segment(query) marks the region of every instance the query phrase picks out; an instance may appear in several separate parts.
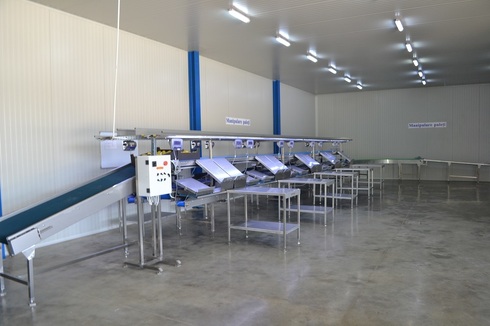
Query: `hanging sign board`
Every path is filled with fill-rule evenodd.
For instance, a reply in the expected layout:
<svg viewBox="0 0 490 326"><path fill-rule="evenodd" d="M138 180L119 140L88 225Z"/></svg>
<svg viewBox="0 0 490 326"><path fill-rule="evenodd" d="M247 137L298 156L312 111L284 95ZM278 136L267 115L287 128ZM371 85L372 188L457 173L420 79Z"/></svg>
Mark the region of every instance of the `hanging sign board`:
<svg viewBox="0 0 490 326"><path fill-rule="evenodd" d="M429 128L446 128L447 126L447 122L419 122L415 123L408 123L408 128L410 129Z"/></svg>
<svg viewBox="0 0 490 326"><path fill-rule="evenodd" d="M230 117L226 117L225 119L225 123L228 125L234 125L247 126L247 127L251 126L251 120L249 119L238 118Z"/></svg>

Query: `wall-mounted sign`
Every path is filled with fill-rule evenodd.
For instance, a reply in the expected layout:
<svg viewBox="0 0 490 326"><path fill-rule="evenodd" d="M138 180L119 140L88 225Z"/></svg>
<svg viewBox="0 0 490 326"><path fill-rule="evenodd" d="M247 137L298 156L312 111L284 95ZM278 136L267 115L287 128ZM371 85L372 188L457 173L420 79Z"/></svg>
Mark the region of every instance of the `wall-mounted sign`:
<svg viewBox="0 0 490 326"><path fill-rule="evenodd" d="M409 129L420 128L446 128L447 126L447 122L419 122L415 123L408 123L408 127Z"/></svg>
<svg viewBox="0 0 490 326"><path fill-rule="evenodd" d="M226 117L225 119L225 123L228 125L236 125L247 126L251 126L251 120L249 119L238 118L230 117Z"/></svg>

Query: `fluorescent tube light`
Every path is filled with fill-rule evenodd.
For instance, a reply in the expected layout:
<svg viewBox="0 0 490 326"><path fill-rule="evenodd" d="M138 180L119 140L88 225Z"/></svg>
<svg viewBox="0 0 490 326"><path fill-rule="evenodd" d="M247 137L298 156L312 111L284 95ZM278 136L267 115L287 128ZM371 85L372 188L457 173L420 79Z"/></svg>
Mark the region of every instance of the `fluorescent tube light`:
<svg viewBox="0 0 490 326"><path fill-rule="evenodd" d="M306 56L308 60L309 60L315 63L318 61L317 57L310 52L308 52Z"/></svg>
<svg viewBox="0 0 490 326"><path fill-rule="evenodd" d="M411 53L413 50L412 46L410 42L406 42L405 45L406 48L409 53Z"/></svg>
<svg viewBox="0 0 490 326"><path fill-rule="evenodd" d="M343 77L346 82L350 83L352 81L350 77L346 75Z"/></svg>
<svg viewBox="0 0 490 326"><path fill-rule="evenodd" d="M402 32L404 29L403 25L400 19L398 18L396 18L394 22L395 22L396 28L397 26L398 31Z"/></svg>
<svg viewBox="0 0 490 326"><path fill-rule="evenodd" d="M424 75L422 70L418 70L418 74L420 78L421 76L421 79Z"/></svg>
<svg viewBox="0 0 490 326"><path fill-rule="evenodd" d="M285 37L280 34L277 34L276 36L276 40L280 43L287 47L289 47L291 45L289 40Z"/></svg>
<svg viewBox="0 0 490 326"><path fill-rule="evenodd" d="M337 74L337 71L335 67L331 66L330 65L327 69L333 74Z"/></svg>
<svg viewBox="0 0 490 326"><path fill-rule="evenodd" d="M417 59L418 58L413 58L413 60L412 61L415 67L418 67L419 63Z"/></svg>
<svg viewBox="0 0 490 326"><path fill-rule="evenodd" d="M362 90L363 88L362 84L359 83L355 86L359 89Z"/></svg>
<svg viewBox="0 0 490 326"><path fill-rule="evenodd" d="M426 81L425 79L422 79L422 84L425 86L427 82Z"/></svg>
<svg viewBox="0 0 490 326"><path fill-rule="evenodd" d="M232 6L228 11L230 15L231 15L236 18L245 23L249 23L250 21L250 19L245 13L238 9L234 6Z"/></svg>

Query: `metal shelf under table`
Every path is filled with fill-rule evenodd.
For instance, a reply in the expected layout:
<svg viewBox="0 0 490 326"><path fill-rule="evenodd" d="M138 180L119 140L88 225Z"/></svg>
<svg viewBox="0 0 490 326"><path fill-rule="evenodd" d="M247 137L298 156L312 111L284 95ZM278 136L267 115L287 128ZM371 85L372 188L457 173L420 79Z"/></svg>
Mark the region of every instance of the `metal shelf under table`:
<svg viewBox="0 0 490 326"><path fill-rule="evenodd" d="M335 179L335 192L327 194L326 196L338 200L351 200L351 207L352 209L355 199L357 207L358 199L358 173L354 172L348 172L330 171L328 172L318 172L314 173L314 178L323 179ZM344 179L350 180L350 186L344 185Z"/></svg>
<svg viewBox="0 0 490 326"><path fill-rule="evenodd" d="M284 251L286 251L287 241L287 234L297 230L297 243L300 244L300 190L298 189L259 187L247 187L245 188L229 190L227 192L227 208L228 230L228 242L231 243L231 230L233 229L246 231L248 238L248 231L261 232L266 233L279 234L283 234L283 245ZM271 221L266 221L248 220L248 195L279 197L279 208L281 208L281 202L283 208L291 208L291 199L295 197L297 198L297 223L287 223L287 217L288 211L285 209L282 210L282 221L275 222ZM231 224L231 210L230 199L235 196L244 196L244 205L245 221L238 224Z"/></svg>
<svg viewBox="0 0 490 326"><path fill-rule="evenodd" d="M306 213L314 213L312 214L320 213L324 213L324 225L327 226L327 215L330 211L333 215L334 209L334 198L333 194L335 193L335 181L331 179L309 178L290 178L292 179L279 180L278 183L279 187L286 184L289 189L294 185L313 185L313 201L312 205L301 205L300 211ZM315 205L315 198L318 197L316 194L316 187L319 186L320 188L319 197L323 200L323 206L319 206ZM332 198L332 207L327 207L327 198ZM297 208L294 204L289 208L284 208L287 210L296 210ZM331 187L332 192L330 194L328 191L328 187Z"/></svg>

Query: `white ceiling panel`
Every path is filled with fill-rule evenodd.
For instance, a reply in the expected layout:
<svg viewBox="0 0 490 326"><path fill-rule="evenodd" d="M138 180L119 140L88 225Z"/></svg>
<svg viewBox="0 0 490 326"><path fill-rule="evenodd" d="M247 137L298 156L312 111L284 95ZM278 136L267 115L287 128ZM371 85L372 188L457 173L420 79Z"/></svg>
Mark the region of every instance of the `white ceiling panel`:
<svg viewBox="0 0 490 326"><path fill-rule="evenodd" d="M414 54L419 58L428 83L425 87L479 83L490 83L490 1L486 0L259 0L236 0L235 3L245 7L252 19L249 24L242 24L227 13L232 0L121 0L121 29L188 51L200 51L202 56L272 79L278 79L283 83L314 94L321 94L345 92L360 92L354 84L361 81L365 87L363 91L400 88L423 87L411 60L413 56L404 49L404 40L410 40L414 47ZM114 27L117 21L117 0L31 0L42 4ZM273 38L279 30L289 35L293 45L287 48L277 43ZM396 14L400 16L406 28L403 32L398 32L393 24ZM317 63L308 62L305 55L308 50L316 51L319 59ZM340 71L336 76L325 70L329 64L335 64ZM354 79L349 85L341 77L347 73Z"/></svg>

